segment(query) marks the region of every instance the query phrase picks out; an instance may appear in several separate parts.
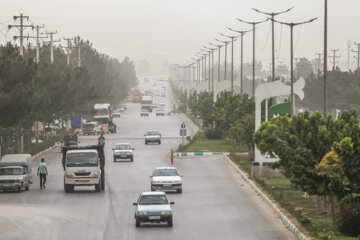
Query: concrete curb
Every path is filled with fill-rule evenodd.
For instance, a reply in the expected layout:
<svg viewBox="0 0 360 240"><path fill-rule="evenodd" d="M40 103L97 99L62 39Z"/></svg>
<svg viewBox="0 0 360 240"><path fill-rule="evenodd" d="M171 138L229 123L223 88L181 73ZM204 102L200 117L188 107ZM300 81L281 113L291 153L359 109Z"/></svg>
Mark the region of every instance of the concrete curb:
<svg viewBox="0 0 360 240"><path fill-rule="evenodd" d="M255 192L263 198L263 199L272 209L281 219L285 225L290 231L294 233L297 238L301 240L308 240L308 238L287 218L271 200L255 185L253 181L250 180L244 172L240 169L236 165L228 156L224 154L224 156L227 160L236 170L241 176L251 187Z"/></svg>
<svg viewBox="0 0 360 240"><path fill-rule="evenodd" d="M180 157L197 156L205 156L222 155L228 155L231 153L225 152L174 152L174 157ZM247 154L247 152L240 152L236 154L242 155L240 154Z"/></svg>

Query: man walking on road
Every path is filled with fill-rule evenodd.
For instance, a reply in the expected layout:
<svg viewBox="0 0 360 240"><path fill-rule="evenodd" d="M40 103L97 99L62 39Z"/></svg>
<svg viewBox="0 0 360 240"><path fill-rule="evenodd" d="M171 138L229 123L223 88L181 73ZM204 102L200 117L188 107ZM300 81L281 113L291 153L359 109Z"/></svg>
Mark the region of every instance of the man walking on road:
<svg viewBox="0 0 360 240"><path fill-rule="evenodd" d="M48 171L46 165L45 161L44 163L44 158L42 158L38 168L37 175L41 176L40 177L40 189L45 189L46 177L48 175Z"/></svg>

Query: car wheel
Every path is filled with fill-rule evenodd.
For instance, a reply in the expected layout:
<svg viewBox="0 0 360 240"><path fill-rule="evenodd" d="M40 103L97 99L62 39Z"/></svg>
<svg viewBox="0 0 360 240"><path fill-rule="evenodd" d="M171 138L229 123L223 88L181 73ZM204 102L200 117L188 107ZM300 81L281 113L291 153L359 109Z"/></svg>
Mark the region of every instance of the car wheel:
<svg viewBox="0 0 360 240"><path fill-rule="evenodd" d="M22 191L22 183L21 185L17 190L18 193L21 193Z"/></svg>
<svg viewBox="0 0 360 240"><path fill-rule="evenodd" d="M131 159L131 162L133 162L134 158L133 160L133 156Z"/></svg>
<svg viewBox="0 0 360 240"><path fill-rule="evenodd" d="M116 158L114 157L113 161L114 159L114 162L116 162Z"/></svg>
<svg viewBox="0 0 360 240"><path fill-rule="evenodd" d="M158 144L161 144L161 141L159 139Z"/></svg>
<svg viewBox="0 0 360 240"><path fill-rule="evenodd" d="M28 183L28 184L25 188L26 191L29 191L30 187L30 183Z"/></svg>
<svg viewBox="0 0 360 240"><path fill-rule="evenodd" d="M178 193L182 193L182 189L178 189L177 192Z"/></svg>
<svg viewBox="0 0 360 240"><path fill-rule="evenodd" d="M151 184L151 191L155 191L155 190Z"/></svg>
<svg viewBox="0 0 360 240"><path fill-rule="evenodd" d="M145 145L149 144L147 143L149 142L145 141Z"/></svg>
<svg viewBox="0 0 360 240"><path fill-rule="evenodd" d="M173 227L173 220L172 219L168 221L168 225L169 227Z"/></svg>
<svg viewBox="0 0 360 240"><path fill-rule="evenodd" d="M136 219L136 227L140 227L140 221Z"/></svg>

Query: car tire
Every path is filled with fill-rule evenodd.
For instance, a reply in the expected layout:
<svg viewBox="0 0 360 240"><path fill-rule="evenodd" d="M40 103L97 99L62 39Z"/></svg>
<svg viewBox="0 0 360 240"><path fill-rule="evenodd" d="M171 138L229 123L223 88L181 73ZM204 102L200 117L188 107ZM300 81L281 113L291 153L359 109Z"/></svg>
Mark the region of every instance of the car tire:
<svg viewBox="0 0 360 240"><path fill-rule="evenodd" d="M178 189L177 192L178 193L182 193L182 189Z"/></svg>
<svg viewBox="0 0 360 240"><path fill-rule="evenodd" d="M161 144L161 140L160 141L159 139L158 144Z"/></svg>
<svg viewBox="0 0 360 240"><path fill-rule="evenodd" d="M30 183L28 183L28 184L25 188L26 191L29 191L30 189Z"/></svg>
<svg viewBox="0 0 360 240"><path fill-rule="evenodd" d="M22 182L21 185L17 190L18 193L21 193L22 192L23 184Z"/></svg>
<svg viewBox="0 0 360 240"><path fill-rule="evenodd" d="M149 142L145 141L145 145L149 144L147 143Z"/></svg>
<svg viewBox="0 0 360 240"><path fill-rule="evenodd" d="M116 158L114 157L113 161L114 159L114 162L116 162Z"/></svg>
<svg viewBox="0 0 360 240"><path fill-rule="evenodd" d="M133 156L131 159L131 162L133 162L134 158L133 160Z"/></svg>
<svg viewBox="0 0 360 240"><path fill-rule="evenodd" d="M70 192L70 188L69 185L64 183L64 190L67 194L68 193Z"/></svg>
<svg viewBox="0 0 360 240"><path fill-rule="evenodd" d="M140 221L136 219L136 227L140 227L140 223L142 223Z"/></svg>
<svg viewBox="0 0 360 240"><path fill-rule="evenodd" d="M155 190L151 184L151 191L155 191Z"/></svg>
<svg viewBox="0 0 360 240"><path fill-rule="evenodd" d="M100 183L95 185L95 190L96 192L100 192L101 190L101 180L98 182Z"/></svg>
<svg viewBox="0 0 360 240"><path fill-rule="evenodd" d="M173 220L172 219L168 221L168 225L169 227L173 227Z"/></svg>

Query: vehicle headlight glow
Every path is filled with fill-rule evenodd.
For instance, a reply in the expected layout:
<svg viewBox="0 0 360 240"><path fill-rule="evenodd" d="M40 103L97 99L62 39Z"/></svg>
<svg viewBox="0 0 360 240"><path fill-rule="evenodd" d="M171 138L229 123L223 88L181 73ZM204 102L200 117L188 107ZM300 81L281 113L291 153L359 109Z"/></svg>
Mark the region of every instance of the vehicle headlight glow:
<svg viewBox="0 0 360 240"><path fill-rule="evenodd" d="M136 214L139 215L146 215L149 213L145 211L137 211Z"/></svg>
<svg viewBox="0 0 360 240"><path fill-rule="evenodd" d="M93 173L93 177L99 177L100 174L98 172L94 172L96 173Z"/></svg>
<svg viewBox="0 0 360 240"><path fill-rule="evenodd" d="M66 173L66 178L74 178L74 177L73 173Z"/></svg>
<svg viewBox="0 0 360 240"><path fill-rule="evenodd" d="M171 215L172 213L172 211L162 211L161 214L164 215Z"/></svg>

